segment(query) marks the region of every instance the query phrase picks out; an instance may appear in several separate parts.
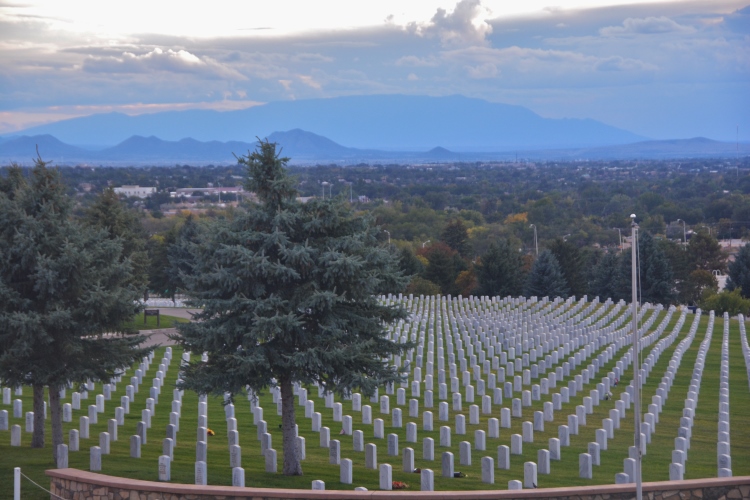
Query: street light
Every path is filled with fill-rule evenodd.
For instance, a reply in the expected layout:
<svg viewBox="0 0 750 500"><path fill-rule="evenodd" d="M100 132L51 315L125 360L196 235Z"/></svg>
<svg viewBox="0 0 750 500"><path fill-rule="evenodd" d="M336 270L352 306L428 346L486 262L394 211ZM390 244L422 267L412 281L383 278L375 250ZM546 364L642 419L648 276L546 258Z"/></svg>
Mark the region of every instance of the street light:
<svg viewBox="0 0 750 500"><path fill-rule="evenodd" d="M565 242L567 241L567 237L571 236L570 232L569 234L564 235L563 237L563 241Z"/></svg>
<svg viewBox="0 0 750 500"><path fill-rule="evenodd" d="M537 232L537 228L535 224L530 224L530 226L529 227L534 229L534 238L535 252L537 256L538 254L538 247Z"/></svg>
<svg viewBox="0 0 750 500"><path fill-rule="evenodd" d="M425 245L430 242L432 241L430 240L428 240L422 243L422 248L425 248Z"/></svg>
<svg viewBox="0 0 750 500"><path fill-rule="evenodd" d="M686 225L685 221L681 219L677 219L677 223L682 222L683 226L683 233L684 243L685 247L687 245L686 238Z"/></svg>
<svg viewBox="0 0 750 500"><path fill-rule="evenodd" d="M707 225L701 225L701 227L703 227L707 228L709 232L709 236L711 236L711 227Z"/></svg>
<svg viewBox="0 0 750 500"><path fill-rule="evenodd" d="M384 232L386 232L388 236L388 243L390 246L391 240L391 235L389 231L388 230L384 230Z"/></svg>
<svg viewBox="0 0 750 500"><path fill-rule="evenodd" d="M323 181L321 184L322 186L322 194L323 200L325 197L325 186L329 184L328 183L327 181Z"/></svg>

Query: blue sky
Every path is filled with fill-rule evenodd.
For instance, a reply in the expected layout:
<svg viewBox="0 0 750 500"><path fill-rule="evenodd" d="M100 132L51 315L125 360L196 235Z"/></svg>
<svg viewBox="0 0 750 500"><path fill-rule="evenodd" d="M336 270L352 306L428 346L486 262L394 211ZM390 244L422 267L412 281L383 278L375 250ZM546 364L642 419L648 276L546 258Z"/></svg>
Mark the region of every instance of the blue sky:
<svg viewBox="0 0 750 500"><path fill-rule="evenodd" d="M700 136L733 141L738 125L740 141L750 141L750 8L746 0L644 2L640 0L503 1L479 0L409 2L386 0L376 2L279 0L272 2L220 0L197 3L171 1L0 0L0 133L10 133L32 125L100 112L117 111L133 114L179 109L237 109L271 101L362 94L396 93L426 95L462 94L495 102L523 105L545 117L592 118L651 138L684 138Z"/></svg>

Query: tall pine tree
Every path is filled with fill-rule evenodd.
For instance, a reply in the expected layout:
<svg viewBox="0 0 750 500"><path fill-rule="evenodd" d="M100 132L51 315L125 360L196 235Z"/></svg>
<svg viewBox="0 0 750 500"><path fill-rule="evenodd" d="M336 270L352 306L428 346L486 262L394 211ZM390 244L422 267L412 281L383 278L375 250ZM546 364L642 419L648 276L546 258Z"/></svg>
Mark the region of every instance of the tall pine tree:
<svg viewBox="0 0 750 500"><path fill-rule="evenodd" d="M741 287L741 295L745 298L750 298L750 242L741 247L734 261L729 264L728 272L729 278L726 285L727 289L731 291Z"/></svg>
<svg viewBox="0 0 750 500"><path fill-rule="evenodd" d="M568 286L568 294L580 297L586 293L586 278L584 268L584 260L580 250L576 245L561 238L557 238L548 245L550 250L557 260L559 264Z"/></svg>
<svg viewBox="0 0 750 500"><path fill-rule="evenodd" d="M527 297L562 297L564 298L568 296L568 287L559 264L551 251L546 249L542 251L534 262L528 275L524 289L524 295Z"/></svg>
<svg viewBox="0 0 750 500"><path fill-rule="evenodd" d="M600 260L593 272L593 279L588 293L593 296L598 296L603 301L609 298L615 301L621 299L620 280L621 276L619 259L616 253L607 252Z"/></svg>
<svg viewBox="0 0 750 500"><path fill-rule="evenodd" d="M384 326L405 316L404 310L382 303L377 295L403 289L407 281L398 270L398 255L379 243L380 231L368 218L353 214L341 200L331 199L298 202L292 180L284 169L288 159L277 157L275 144L263 140L254 152L238 159L248 170L247 188L256 193L260 203L251 205L231 221L218 221L193 248L192 274L182 275L193 306L204 308L194 322L180 325L181 343L189 351L209 354L206 364L197 359L184 367L183 387L204 394L242 393L246 386L257 392L275 384L281 390L284 475L303 474L295 434L294 383L318 383L328 391L345 394L358 390L369 396L381 384L402 380L400 371L385 361L393 354L401 354L413 345L396 343L389 340Z"/></svg>
<svg viewBox="0 0 750 500"><path fill-rule="evenodd" d="M478 294L482 295L507 297L505 296L518 296L522 294L524 282L523 264L520 253L511 247L507 239L501 239L496 243L491 243L486 253L481 256L480 263L475 267L479 286Z"/></svg>
<svg viewBox="0 0 750 500"><path fill-rule="evenodd" d="M132 269L129 259L122 259L122 245L119 239L109 239L105 231L85 226L71 218L72 203L67 196L58 171L50 169L39 159L28 182L17 169L11 172L0 193L0 379L5 386L31 385L33 389L34 427L32 447L44 447L44 387L48 386L52 428L53 458L62 442L62 414L58 392L69 383L82 383L88 380L109 380L118 369L128 366L148 352L137 348L143 337L135 334L118 337L102 337L105 332L133 333L123 327L137 312L138 291L132 286Z"/></svg>

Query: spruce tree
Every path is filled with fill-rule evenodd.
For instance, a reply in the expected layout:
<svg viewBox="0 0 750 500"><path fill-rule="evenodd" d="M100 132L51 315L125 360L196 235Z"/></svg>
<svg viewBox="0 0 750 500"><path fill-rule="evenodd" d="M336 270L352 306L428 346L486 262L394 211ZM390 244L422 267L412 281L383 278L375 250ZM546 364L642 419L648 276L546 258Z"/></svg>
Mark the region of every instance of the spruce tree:
<svg viewBox="0 0 750 500"><path fill-rule="evenodd" d="M146 236L137 214L124 206L112 188L106 188L86 211L84 217L85 222L94 227L106 230L108 239L119 239L123 247L122 258L130 260L132 270L131 284L143 295L147 290L149 279L148 275L149 261L146 249Z"/></svg>
<svg viewBox="0 0 750 500"><path fill-rule="evenodd" d="M507 239L501 239L496 242L491 243L486 253L482 255L479 263L476 267L476 271L479 288L478 292L480 295L505 297L510 296L518 296L522 294L524 285L523 264L520 253L511 247Z"/></svg>
<svg viewBox="0 0 750 500"><path fill-rule="evenodd" d="M570 295L581 297L586 293L586 278L584 268L584 260L580 250L576 245L561 238L557 238L549 244L549 248L557 260L567 283Z"/></svg>
<svg viewBox="0 0 750 500"><path fill-rule="evenodd" d="M741 287L741 295L746 298L750 298L750 243L741 247L734 261L729 264L728 271L729 278L727 282L726 288L731 291Z"/></svg>
<svg viewBox="0 0 750 500"><path fill-rule="evenodd" d="M17 171L11 172L0 193L0 381L7 386L31 385L33 389L34 427L32 447L44 447L44 387L48 386L52 429L53 457L56 458L57 446L63 442L59 391L69 383L80 384L88 380L109 380L117 370L128 366L147 352L136 347L144 338L126 330L122 325L131 321L138 310L138 292L132 285L132 269L129 260L122 258L122 245L119 239L109 239L105 231L88 227L71 218L72 203L67 196L58 171L50 169L39 158L28 181ZM104 332L123 332L121 337L103 337Z"/></svg>
<svg viewBox="0 0 750 500"><path fill-rule="evenodd" d="M274 144L262 140L254 152L237 160L248 169L247 189L256 193L259 203L249 205L231 221L218 221L194 244L192 273L182 273L192 306L204 308L193 323L181 324L179 341L187 351L208 354L208 361L195 360L183 366L183 387L204 394L240 394L248 387L257 393L271 386L279 387L282 401L283 474L300 476L302 469L295 434L295 405L292 384L318 383L327 391L345 395L358 390L370 396L380 384L402 381L402 374L386 360L414 346L390 341L385 326L406 316L403 309L383 303L377 295L402 290L407 281L398 270L398 257L391 249L379 244L380 231L367 216L355 215L341 199L314 199L304 203L297 201L292 179L284 171L289 158L279 158Z"/></svg>
<svg viewBox="0 0 750 500"><path fill-rule="evenodd" d="M621 299L620 286L620 280L621 274L619 261L621 260L616 253L608 252L601 258L594 271L593 278L589 291L592 296L598 296L603 301L609 298L615 301Z"/></svg>
<svg viewBox="0 0 750 500"><path fill-rule="evenodd" d="M539 254L538 258L534 261L526 281L523 294L527 297L562 297L564 298L568 296L568 287L559 264L550 250L545 249Z"/></svg>
<svg viewBox="0 0 750 500"><path fill-rule="evenodd" d="M442 233L440 240L462 256L467 257L470 251L470 244L466 227L461 219L454 219L447 224Z"/></svg>

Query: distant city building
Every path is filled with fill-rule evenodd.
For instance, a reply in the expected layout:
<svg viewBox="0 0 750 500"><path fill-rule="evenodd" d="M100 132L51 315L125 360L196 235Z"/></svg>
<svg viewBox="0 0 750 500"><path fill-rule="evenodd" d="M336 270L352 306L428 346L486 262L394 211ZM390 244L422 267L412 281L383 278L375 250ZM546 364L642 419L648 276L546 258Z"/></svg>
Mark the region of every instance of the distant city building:
<svg viewBox="0 0 750 500"><path fill-rule="evenodd" d="M156 193L156 187L143 187L136 185L126 185L114 188L114 192L119 195L130 197L146 198Z"/></svg>
<svg viewBox="0 0 750 500"><path fill-rule="evenodd" d="M201 196L232 194L242 196L246 194L242 186L229 186L227 187L218 187L196 188L180 188L170 193L170 197L174 198L185 197L190 197L197 193Z"/></svg>

